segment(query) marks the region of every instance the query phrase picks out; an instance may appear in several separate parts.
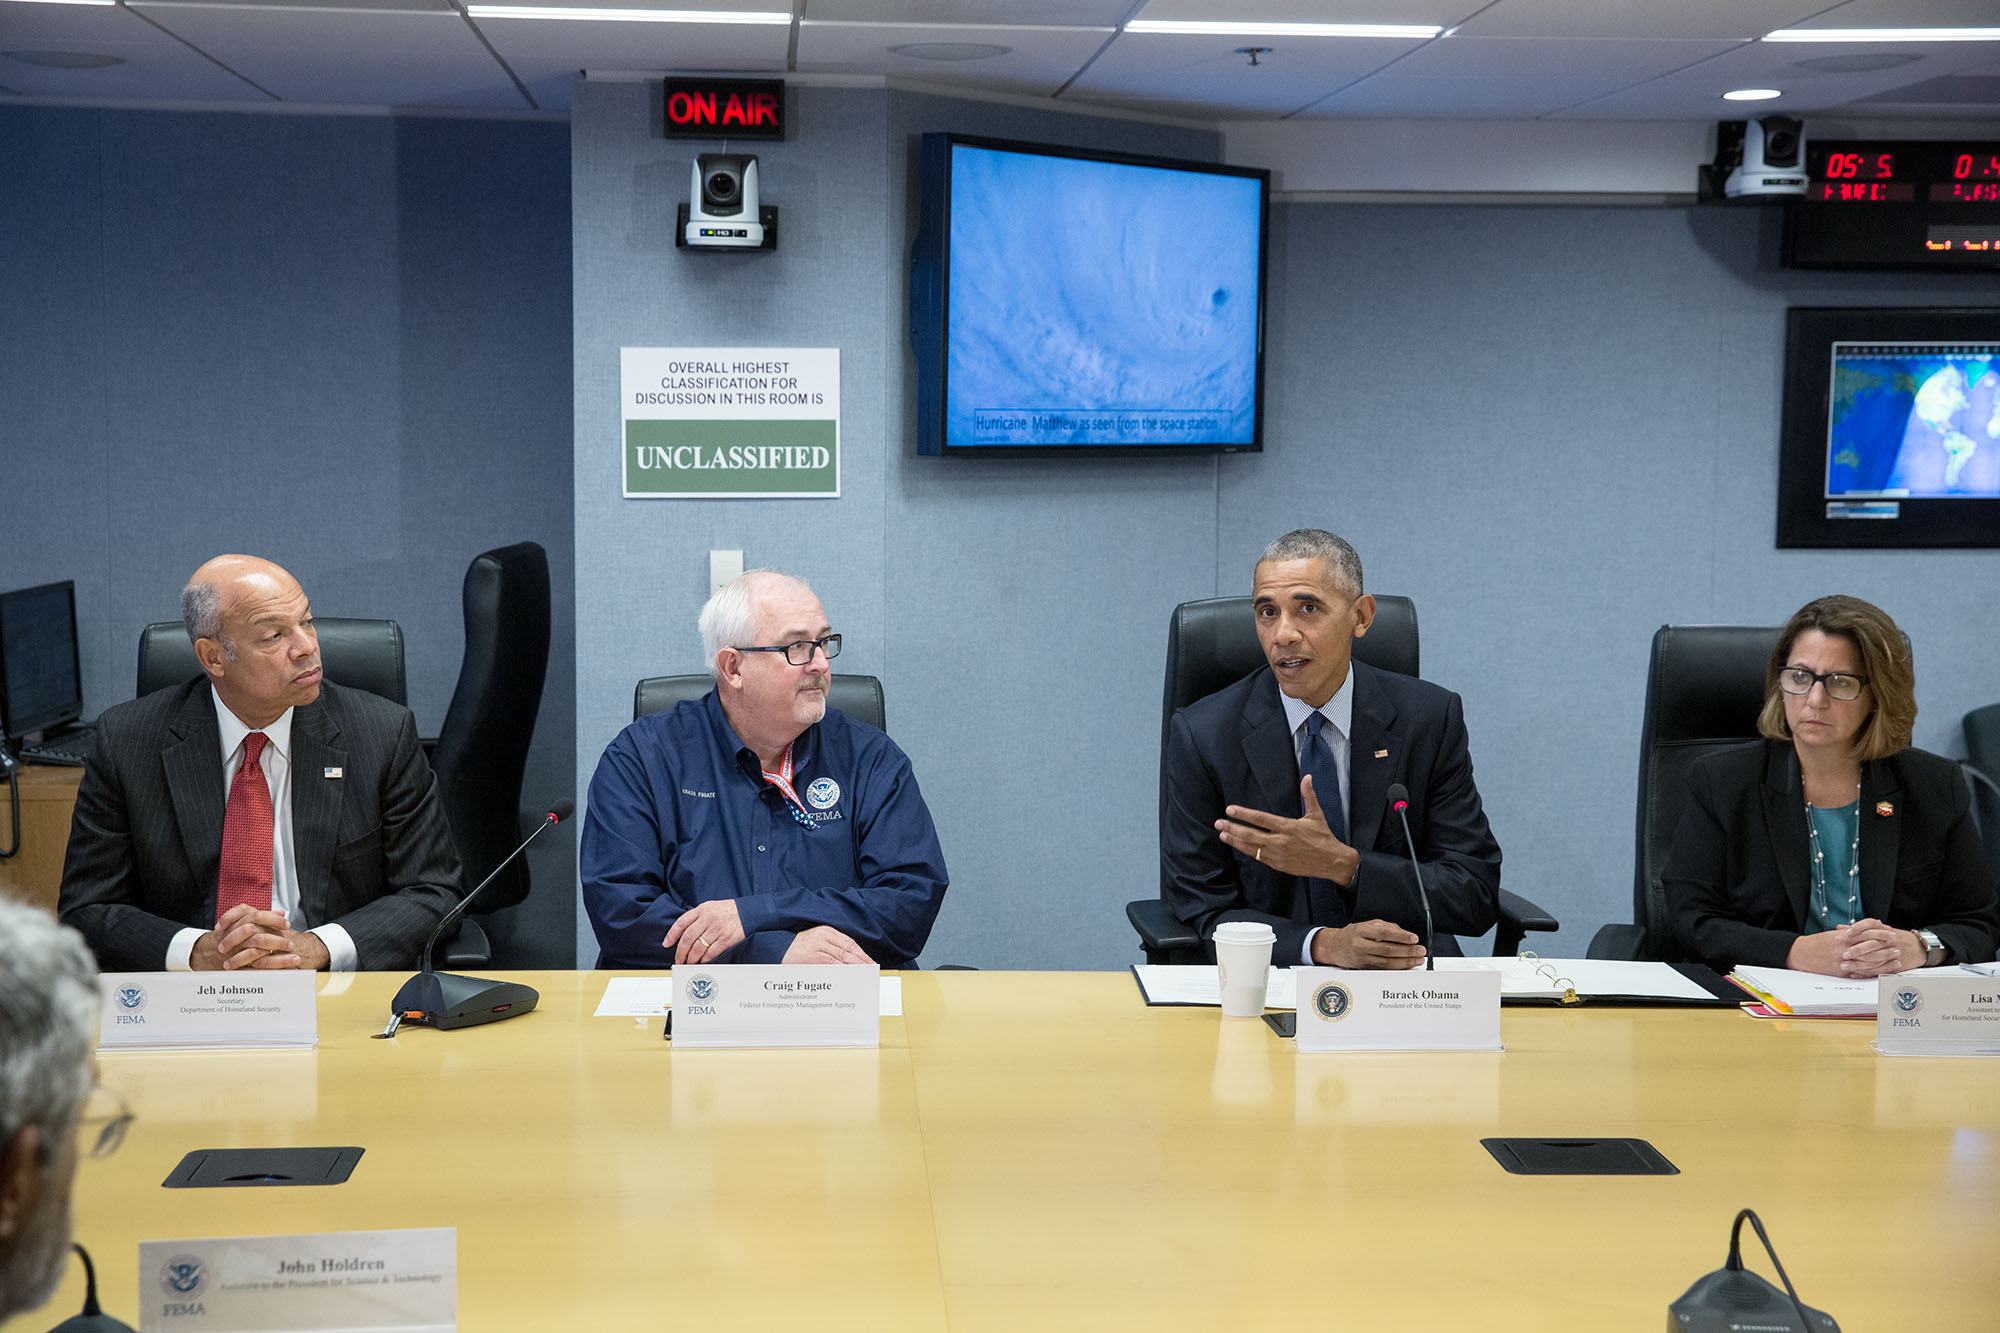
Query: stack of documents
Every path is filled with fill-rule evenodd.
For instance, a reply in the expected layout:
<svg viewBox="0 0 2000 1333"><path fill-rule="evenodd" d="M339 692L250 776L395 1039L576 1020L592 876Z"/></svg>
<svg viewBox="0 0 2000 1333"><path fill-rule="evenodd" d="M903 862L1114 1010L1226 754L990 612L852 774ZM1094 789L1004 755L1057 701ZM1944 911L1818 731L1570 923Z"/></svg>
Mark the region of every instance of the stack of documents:
<svg viewBox="0 0 2000 1333"><path fill-rule="evenodd" d="M1740 965L1729 974L1729 979L1755 997L1770 1016L1853 1018L1874 1018L1877 1014L1880 986L1878 978L1845 978L1780 968ZM1974 976L1978 974L1965 967L1949 966L1918 970L1907 975L1932 976Z"/></svg>

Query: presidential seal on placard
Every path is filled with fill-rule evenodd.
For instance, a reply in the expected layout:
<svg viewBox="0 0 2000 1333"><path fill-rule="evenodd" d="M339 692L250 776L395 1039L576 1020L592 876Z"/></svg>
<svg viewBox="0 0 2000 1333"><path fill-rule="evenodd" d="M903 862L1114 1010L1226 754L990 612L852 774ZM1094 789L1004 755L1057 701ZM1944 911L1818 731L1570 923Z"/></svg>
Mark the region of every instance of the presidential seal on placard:
<svg viewBox="0 0 2000 1333"><path fill-rule="evenodd" d="M707 1002L715 996L716 984L714 978L707 974L697 974L689 980L687 990L689 999L695 1002Z"/></svg>
<svg viewBox="0 0 2000 1333"><path fill-rule="evenodd" d="M1898 1012L1904 1014L1915 1014L1922 1008L1923 1000L1921 992L1913 987L1906 986L1897 989L1893 994L1893 1004Z"/></svg>
<svg viewBox="0 0 2000 1333"><path fill-rule="evenodd" d="M1328 982L1317 988L1312 997L1312 1009L1325 1021L1338 1021L1348 1016L1353 1007L1353 997L1348 988L1339 982Z"/></svg>
<svg viewBox="0 0 2000 1333"><path fill-rule="evenodd" d="M813 781L806 790L806 801L816 810L826 810L838 803L840 796L840 788L836 781L829 777L822 777Z"/></svg>
<svg viewBox="0 0 2000 1333"><path fill-rule="evenodd" d="M185 1297L197 1295L206 1284L206 1267L199 1258L189 1255L177 1255L168 1260L161 1270L160 1279L162 1289L171 1295Z"/></svg>

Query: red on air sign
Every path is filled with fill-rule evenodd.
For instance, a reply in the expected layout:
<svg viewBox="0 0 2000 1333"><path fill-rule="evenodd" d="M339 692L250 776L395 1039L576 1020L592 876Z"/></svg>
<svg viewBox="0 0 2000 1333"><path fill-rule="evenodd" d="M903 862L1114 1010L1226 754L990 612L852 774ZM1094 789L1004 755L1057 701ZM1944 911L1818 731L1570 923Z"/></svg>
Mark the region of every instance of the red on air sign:
<svg viewBox="0 0 2000 1333"><path fill-rule="evenodd" d="M664 80L664 137L782 141L785 137L783 80L707 79L668 79Z"/></svg>

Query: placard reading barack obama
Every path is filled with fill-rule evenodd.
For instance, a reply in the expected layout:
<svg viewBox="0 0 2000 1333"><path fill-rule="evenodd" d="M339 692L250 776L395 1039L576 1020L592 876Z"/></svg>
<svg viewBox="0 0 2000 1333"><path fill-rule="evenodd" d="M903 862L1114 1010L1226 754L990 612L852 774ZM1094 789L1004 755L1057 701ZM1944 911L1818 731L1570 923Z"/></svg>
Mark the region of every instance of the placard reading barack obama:
<svg viewBox="0 0 2000 1333"><path fill-rule="evenodd" d="M1297 989L1297 1049L1301 1052L1501 1051L1499 1025L1500 975L1497 970L1433 971L1360 971L1300 966L1292 970Z"/></svg>
<svg viewBox="0 0 2000 1333"><path fill-rule="evenodd" d="M880 1045L880 966L874 965L776 965L682 966L672 971L673 990L672 1039L675 1048L730 1047L875 1047Z"/></svg>

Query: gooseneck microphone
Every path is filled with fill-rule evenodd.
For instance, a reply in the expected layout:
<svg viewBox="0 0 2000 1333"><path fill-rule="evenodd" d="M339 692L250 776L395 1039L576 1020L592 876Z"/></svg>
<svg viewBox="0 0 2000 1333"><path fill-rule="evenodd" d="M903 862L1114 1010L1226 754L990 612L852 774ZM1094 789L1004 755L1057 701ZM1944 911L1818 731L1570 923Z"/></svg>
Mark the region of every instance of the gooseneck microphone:
<svg viewBox="0 0 2000 1333"><path fill-rule="evenodd" d="M1425 949L1425 969L1434 971L1434 931L1430 906L1407 817L1409 795L1406 787L1399 782L1388 787L1387 797L1392 808L1397 812L1402 825L1426 925L1424 945Z"/></svg>
<svg viewBox="0 0 2000 1333"><path fill-rule="evenodd" d="M533 1010L540 996L533 988L516 983L487 980L433 971L433 951L439 939L461 919L476 897L543 832L574 814L574 802L565 798L553 805L533 831L439 921L423 948L421 971L400 988L391 1003L392 1017L380 1037L392 1037L402 1022L452 1029L502 1020Z"/></svg>

